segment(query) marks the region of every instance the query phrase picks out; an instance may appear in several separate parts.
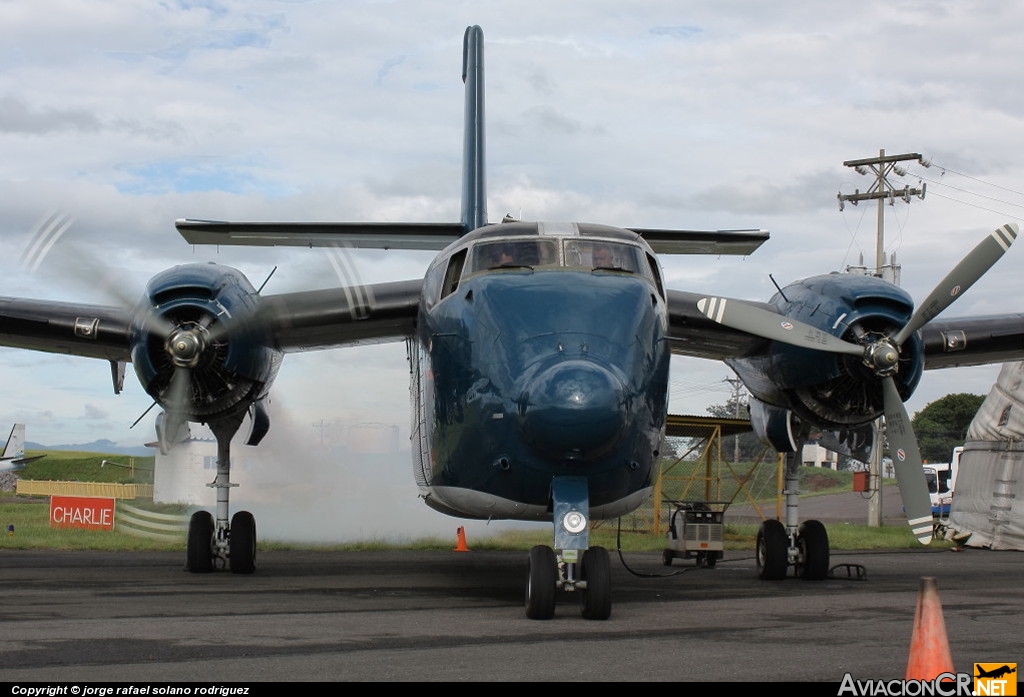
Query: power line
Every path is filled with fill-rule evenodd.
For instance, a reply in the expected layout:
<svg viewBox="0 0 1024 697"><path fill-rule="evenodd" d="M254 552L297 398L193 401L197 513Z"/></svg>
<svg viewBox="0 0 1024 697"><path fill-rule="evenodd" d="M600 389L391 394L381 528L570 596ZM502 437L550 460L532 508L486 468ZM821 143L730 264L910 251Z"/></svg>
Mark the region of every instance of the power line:
<svg viewBox="0 0 1024 697"><path fill-rule="evenodd" d="M933 196L964 205L988 212L997 214L1001 216L1013 218L1018 218L1021 216L977 204L972 203L936 192L930 192ZM1006 202L1000 202L1009 205L1015 206L1018 205Z"/></svg>
<svg viewBox="0 0 1024 697"><path fill-rule="evenodd" d="M929 182L937 185L946 187L966 194L1016 207L1024 208L1024 205L1014 203L1001 199L983 194L978 193L965 189L947 184L938 180L930 179L921 175L916 175L919 180Z"/></svg>
<svg viewBox="0 0 1024 697"><path fill-rule="evenodd" d="M1014 194L1024 196L1024 192L1022 192L985 181L981 179L952 169L945 166L930 162L925 166L922 161L922 166L931 167L937 167L942 170L943 175L948 172L976 181L987 186L991 186Z"/></svg>
<svg viewBox="0 0 1024 697"><path fill-rule="evenodd" d="M993 196L988 195L950 184L943 179L944 175L948 172L965 178L986 186L992 187L1015 195L1024 197L1024 192L990 182L981 179L922 158L918 163L922 166L928 168L937 168L941 170L941 176L937 179L933 179L916 172L896 170L896 174L900 176L914 176L919 180L933 185L932 194L953 202L1009 217L1020 217L1009 213L935 192L934 186L943 187L971 196L992 201L999 204L1016 208L1024 208L1024 204L1017 203Z"/></svg>

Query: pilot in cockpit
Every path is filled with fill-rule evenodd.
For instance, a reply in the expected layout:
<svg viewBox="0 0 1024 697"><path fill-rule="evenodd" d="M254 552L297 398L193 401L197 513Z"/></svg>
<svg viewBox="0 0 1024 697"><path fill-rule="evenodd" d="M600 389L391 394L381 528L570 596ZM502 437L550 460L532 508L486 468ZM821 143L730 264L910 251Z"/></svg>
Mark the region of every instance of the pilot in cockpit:
<svg viewBox="0 0 1024 697"><path fill-rule="evenodd" d="M617 266L614 256L611 249L608 245L597 245L593 248L591 257L593 268L616 268Z"/></svg>
<svg viewBox="0 0 1024 697"><path fill-rule="evenodd" d="M516 256L514 246L511 244L505 244L497 247L495 254L495 265L499 266L512 265L516 263Z"/></svg>

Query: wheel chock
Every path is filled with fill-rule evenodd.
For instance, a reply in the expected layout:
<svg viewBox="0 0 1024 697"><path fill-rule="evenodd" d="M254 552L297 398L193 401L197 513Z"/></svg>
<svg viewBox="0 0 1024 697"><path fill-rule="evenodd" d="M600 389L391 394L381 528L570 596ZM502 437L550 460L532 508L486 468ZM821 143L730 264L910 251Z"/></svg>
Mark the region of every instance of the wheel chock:
<svg viewBox="0 0 1024 697"><path fill-rule="evenodd" d="M835 565L829 569L828 578L843 578L861 581L866 581L866 567L859 564L844 563ZM845 571L845 576L840 575L840 571Z"/></svg>

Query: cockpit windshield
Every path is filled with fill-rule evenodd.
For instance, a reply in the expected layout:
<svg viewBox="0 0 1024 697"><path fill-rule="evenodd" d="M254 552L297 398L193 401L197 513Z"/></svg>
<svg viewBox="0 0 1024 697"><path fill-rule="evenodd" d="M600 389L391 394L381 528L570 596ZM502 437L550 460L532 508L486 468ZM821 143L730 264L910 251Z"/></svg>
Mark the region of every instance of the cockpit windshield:
<svg viewBox="0 0 1024 697"><path fill-rule="evenodd" d="M424 293L429 306L453 293L465 279L484 273L503 273L507 271L581 271L599 275L637 275L652 283L660 296L665 297L656 260L640 246L606 238L579 236L569 237L545 236L509 237L480 239L454 253L445 262L434 264L424 279Z"/></svg>
<svg viewBox="0 0 1024 697"><path fill-rule="evenodd" d="M472 249L469 271L471 273L505 267L526 267L535 268L543 266L557 266L559 257L556 240L530 240L512 239L479 243Z"/></svg>
<svg viewBox="0 0 1024 697"><path fill-rule="evenodd" d="M580 267L595 270L613 270L640 273L644 266L641 262L640 250L633 246L602 240L566 239L564 243L565 251L565 265L569 267Z"/></svg>
<svg viewBox="0 0 1024 697"><path fill-rule="evenodd" d="M506 239L493 241L482 241L476 244L471 251L467 273L472 274L493 269L523 267L535 268L552 267L562 267L578 269L618 271L645 274L646 265L642 251L638 247L607 240L577 239Z"/></svg>

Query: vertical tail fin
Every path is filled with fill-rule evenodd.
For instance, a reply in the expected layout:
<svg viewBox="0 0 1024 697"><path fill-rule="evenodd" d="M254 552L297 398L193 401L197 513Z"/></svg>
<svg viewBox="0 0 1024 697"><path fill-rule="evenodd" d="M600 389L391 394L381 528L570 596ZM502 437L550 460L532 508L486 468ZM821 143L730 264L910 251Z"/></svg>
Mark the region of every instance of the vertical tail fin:
<svg viewBox="0 0 1024 697"><path fill-rule="evenodd" d="M25 443L25 424L17 423L13 426L2 455L1 459L5 461L24 458L25 451L24 447Z"/></svg>
<svg viewBox="0 0 1024 697"><path fill-rule="evenodd" d="M44 455L38 455L31 457L25 457L25 424L15 423L12 429L0 460L0 471L10 471L22 469L27 463L46 457Z"/></svg>
<svg viewBox="0 0 1024 697"><path fill-rule="evenodd" d="M463 164L462 203L461 220L467 232L487 224L485 158L483 33L480 26L467 27L464 37L464 48L462 77L465 85L464 140Z"/></svg>

